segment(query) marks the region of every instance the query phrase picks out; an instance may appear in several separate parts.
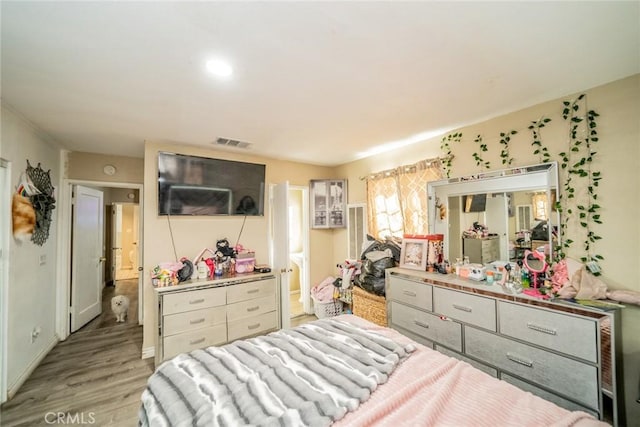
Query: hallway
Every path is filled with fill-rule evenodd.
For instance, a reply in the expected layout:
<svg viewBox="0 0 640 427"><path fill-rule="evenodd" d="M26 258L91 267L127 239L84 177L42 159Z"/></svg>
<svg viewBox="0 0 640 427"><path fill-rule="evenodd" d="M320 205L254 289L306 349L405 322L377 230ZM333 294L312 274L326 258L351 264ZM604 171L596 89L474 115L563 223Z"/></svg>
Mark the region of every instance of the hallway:
<svg viewBox="0 0 640 427"><path fill-rule="evenodd" d="M126 280L117 280L115 286L104 286L102 293L102 313L94 319L78 330L78 332L88 331L106 327L128 325L138 325L138 279L130 279ZM116 295L124 295L128 297L130 301L130 305L126 321L122 324L117 322L111 308L111 298Z"/></svg>

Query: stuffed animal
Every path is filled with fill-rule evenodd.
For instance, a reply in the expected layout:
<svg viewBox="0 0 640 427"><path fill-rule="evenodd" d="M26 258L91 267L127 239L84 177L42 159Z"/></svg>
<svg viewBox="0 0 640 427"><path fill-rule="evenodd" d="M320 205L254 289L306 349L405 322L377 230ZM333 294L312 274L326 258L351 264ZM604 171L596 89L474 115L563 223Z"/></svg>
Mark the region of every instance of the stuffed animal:
<svg viewBox="0 0 640 427"><path fill-rule="evenodd" d="M234 257L235 253L234 249L229 245L229 241L225 237L225 239L218 240L216 244L216 256L217 258L219 253L220 254L220 258L227 257Z"/></svg>

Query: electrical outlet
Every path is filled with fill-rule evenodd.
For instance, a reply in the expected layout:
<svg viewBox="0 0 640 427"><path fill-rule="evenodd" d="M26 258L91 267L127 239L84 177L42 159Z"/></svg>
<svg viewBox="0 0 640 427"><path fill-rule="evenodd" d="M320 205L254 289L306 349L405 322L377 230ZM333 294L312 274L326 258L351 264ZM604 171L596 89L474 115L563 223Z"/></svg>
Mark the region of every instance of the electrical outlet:
<svg viewBox="0 0 640 427"><path fill-rule="evenodd" d="M40 254L39 260L39 264L41 265L45 265L46 263L46 256L47 255L43 254L41 256Z"/></svg>
<svg viewBox="0 0 640 427"><path fill-rule="evenodd" d="M34 343L37 339L39 336L41 332L41 327L39 326L35 326L37 327L34 327L31 333L31 343Z"/></svg>

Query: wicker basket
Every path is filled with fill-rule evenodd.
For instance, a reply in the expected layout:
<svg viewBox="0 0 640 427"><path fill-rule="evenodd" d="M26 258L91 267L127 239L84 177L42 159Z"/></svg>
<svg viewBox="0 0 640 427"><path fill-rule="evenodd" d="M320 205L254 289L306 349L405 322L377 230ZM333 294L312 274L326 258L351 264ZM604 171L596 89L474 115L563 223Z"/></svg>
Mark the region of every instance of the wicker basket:
<svg viewBox="0 0 640 427"><path fill-rule="evenodd" d="M387 326L386 300L384 296L379 296L368 292L357 286L354 286L352 294L353 300L353 314L381 326Z"/></svg>
<svg viewBox="0 0 640 427"><path fill-rule="evenodd" d="M342 314L343 302L340 300L334 300L331 302L325 303L321 303L314 301L314 312L316 316L319 319L336 316Z"/></svg>

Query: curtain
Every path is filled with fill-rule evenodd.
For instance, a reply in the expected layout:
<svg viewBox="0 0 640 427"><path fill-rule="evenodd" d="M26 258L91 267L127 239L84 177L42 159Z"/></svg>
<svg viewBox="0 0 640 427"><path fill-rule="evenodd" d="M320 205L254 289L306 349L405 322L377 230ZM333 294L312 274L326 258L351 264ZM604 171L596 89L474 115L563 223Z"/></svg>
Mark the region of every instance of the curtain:
<svg viewBox="0 0 640 427"><path fill-rule="evenodd" d="M412 165L399 167L394 169L374 174L367 178L367 192L368 224L370 234L378 238L397 237L402 238L404 234L428 234L427 189L427 182L440 179L443 177L441 163L437 158L433 160L424 160Z"/></svg>

